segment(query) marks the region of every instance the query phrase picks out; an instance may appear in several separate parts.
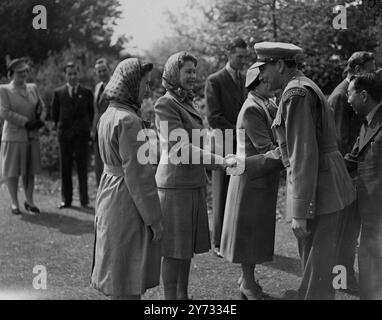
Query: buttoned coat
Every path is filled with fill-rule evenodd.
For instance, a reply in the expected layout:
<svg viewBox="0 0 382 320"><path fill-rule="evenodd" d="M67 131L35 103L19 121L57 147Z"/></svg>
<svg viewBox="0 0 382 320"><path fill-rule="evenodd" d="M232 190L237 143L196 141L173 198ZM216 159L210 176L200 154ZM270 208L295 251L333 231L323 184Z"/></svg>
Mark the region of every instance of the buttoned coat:
<svg viewBox="0 0 382 320"><path fill-rule="evenodd" d="M241 176L231 176L227 195L220 251L230 262L238 263L255 264L272 260L274 251L275 219L279 177L279 170L259 178L250 178L246 172ZM237 154L247 157L265 153L276 148L277 144L271 128L273 120L278 108L271 102L265 100L250 92L239 114L237 124L237 130L245 130L245 135L237 134Z"/></svg>
<svg viewBox="0 0 382 320"><path fill-rule="evenodd" d="M314 82L304 76L302 72L298 72L291 80L285 88L282 95L278 111L273 125L276 131L283 163L287 170L287 218L312 219L317 215L329 214L342 210L355 200L355 189L346 168L343 158L338 150L336 139L334 120L325 96Z"/></svg>
<svg viewBox="0 0 382 320"><path fill-rule="evenodd" d="M149 164L141 164L137 157L139 148L146 142L137 140L138 132L144 128L141 119L133 108L113 102L99 120L98 130L100 155L105 165L105 171L102 176L96 199L96 214L95 218L96 238L92 276L92 285L107 295L118 297L143 294L145 290L159 284L160 270L160 244L151 242L151 233L148 227L162 218L153 167Z"/></svg>
<svg viewBox="0 0 382 320"><path fill-rule="evenodd" d="M363 124L358 138L351 153L345 156L349 170L357 170L357 196L358 212L361 218L361 234L359 258L361 299L382 299L382 191L382 104L381 102L367 129Z"/></svg>
<svg viewBox="0 0 382 320"><path fill-rule="evenodd" d="M204 130L205 134L208 130L203 128L202 118L198 111L189 103L181 103L168 92L164 96L158 99L155 105L155 123L159 133L161 148L161 155L159 164L156 173L156 179L158 187L163 188L176 188L185 189L205 187L207 181L205 168L216 169L214 155L212 155L211 166L207 163L203 165L203 156L209 152L202 149L204 144L202 139L195 141L193 139L193 130ZM174 156L180 157L183 155L182 160L187 163L174 163ZM177 143L180 141L176 134L181 134L184 139L182 144ZM200 164L194 163L197 158Z"/></svg>
<svg viewBox="0 0 382 320"><path fill-rule="evenodd" d="M348 102L347 94L347 90L349 85L349 80L345 79L336 87L328 99L329 104L333 112L334 116L337 137L337 141L339 149L342 155L349 153L352 149L357 138L362 124L362 118L356 114Z"/></svg>
<svg viewBox="0 0 382 320"><path fill-rule="evenodd" d="M16 92L16 90L12 84L0 85L0 117L5 120L4 122L2 136L2 141L26 142L30 139L38 139L38 130L28 131L25 127L26 122L32 120L36 120L36 108L39 102L42 114L41 112L41 119L44 120L46 113L45 106L40 96L36 85L32 83L25 84L28 95L28 99L27 99Z"/></svg>

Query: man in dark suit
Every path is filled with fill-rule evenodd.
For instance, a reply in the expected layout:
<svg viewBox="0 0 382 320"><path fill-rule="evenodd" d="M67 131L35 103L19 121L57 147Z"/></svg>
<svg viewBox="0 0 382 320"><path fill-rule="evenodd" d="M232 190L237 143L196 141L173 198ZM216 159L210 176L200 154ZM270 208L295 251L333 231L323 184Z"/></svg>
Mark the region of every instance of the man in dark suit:
<svg viewBox="0 0 382 320"><path fill-rule="evenodd" d="M98 78L100 82L96 84L94 95L94 117L91 135L94 142L94 149L95 169L96 181L98 186L100 181L103 170L103 163L100 156L98 142L97 126L99 119L107 108L109 103L103 94L105 88L110 78L110 69L107 62L105 58L101 58L96 61L95 68L95 73Z"/></svg>
<svg viewBox="0 0 382 320"><path fill-rule="evenodd" d="M223 144L229 148L224 148L224 155L236 152L235 148L236 132L236 123L239 112L246 98L245 79L241 72L244 66L247 55L247 45L244 40L237 38L230 43L227 54L228 61L224 68L209 76L206 82L205 90L207 117L210 126L214 129L218 129L222 130L229 129L233 130L233 135L225 137ZM229 176L222 170L216 170L212 172L212 188L214 225L213 232L214 251L217 256L222 257L219 250L221 234L224 217L224 212L229 180Z"/></svg>
<svg viewBox="0 0 382 320"><path fill-rule="evenodd" d="M348 102L347 91L351 77L356 74L360 74L375 71L375 65L374 56L371 52L361 51L352 54L348 61L345 72L347 76L334 90L328 99L330 105L334 114L339 151L344 155L350 152L359 134L362 123L362 117L356 114ZM346 267L347 273L347 287L346 291L350 293L354 293L358 292L358 284L355 276L354 265L356 248L360 229L360 219L357 214L356 202L349 208L349 212L345 217L344 221L343 238L341 243L341 247L339 251L339 259L338 264Z"/></svg>
<svg viewBox="0 0 382 320"><path fill-rule="evenodd" d="M360 288L360 295L361 299L382 299L382 179L382 82L376 74L356 75L350 82L348 90L348 100L355 112L359 115L365 117L359 136L351 153L345 156L350 171L356 170L358 178L357 181L357 192L358 212L361 219L361 234L358 260L360 276L359 280Z"/></svg>
<svg viewBox="0 0 382 320"><path fill-rule="evenodd" d="M94 111L93 108L93 96L91 91L79 85L79 67L73 63L69 63L65 66L64 70L67 83L55 90L52 106L52 118L58 130L58 137L60 149L60 164L62 184L61 186L62 202L58 208L67 208L71 206L72 202L72 170L73 160L75 158L78 176L80 199L81 206L86 208L89 204L87 175L88 163L88 144L90 140L90 132L92 124Z"/></svg>

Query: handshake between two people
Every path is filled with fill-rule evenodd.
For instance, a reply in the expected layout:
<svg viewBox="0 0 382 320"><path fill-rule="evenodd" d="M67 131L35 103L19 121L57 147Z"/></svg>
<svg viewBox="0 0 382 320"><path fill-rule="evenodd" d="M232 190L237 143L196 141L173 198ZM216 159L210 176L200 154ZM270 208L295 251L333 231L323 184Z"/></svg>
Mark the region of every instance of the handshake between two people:
<svg viewBox="0 0 382 320"><path fill-rule="evenodd" d="M221 164L221 168L226 171L227 176L228 175L232 175L236 176L241 175L244 173L245 169L245 158L242 156L232 154L228 154L224 159L223 157L223 163Z"/></svg>

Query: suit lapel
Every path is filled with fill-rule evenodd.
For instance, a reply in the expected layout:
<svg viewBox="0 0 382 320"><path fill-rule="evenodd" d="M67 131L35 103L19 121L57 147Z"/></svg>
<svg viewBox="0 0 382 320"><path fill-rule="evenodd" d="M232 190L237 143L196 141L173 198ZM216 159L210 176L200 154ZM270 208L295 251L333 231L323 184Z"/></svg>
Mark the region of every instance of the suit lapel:
<svg viewBox="0 0 382 320"><path fill-rule="evenodd" d="M364 124L361 128L360 137L360 151L366 147L366 146L379 131L382 127L382 104L381 104L375 114L369 127L366 131L366 134L365 132L365 128Z"/></svg>
<svg viewBox="0 0 382 320"><path fill-rule="evenodd" d="M228 71L227 71L225 67L224 70L222 72L222 83L225 88L226 88L227 92L229 92L231 96L241 104L243 103L242 98L243 89L238 87L238 86L234 81Z"/></svg>

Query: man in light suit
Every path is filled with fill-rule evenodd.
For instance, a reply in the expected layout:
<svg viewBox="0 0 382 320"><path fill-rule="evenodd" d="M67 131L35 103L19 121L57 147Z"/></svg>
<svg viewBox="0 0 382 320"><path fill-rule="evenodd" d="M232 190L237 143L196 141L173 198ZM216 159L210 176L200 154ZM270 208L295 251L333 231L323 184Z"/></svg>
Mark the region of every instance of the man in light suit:
<svg viewBox="0 0 382 320"><path fill-rule="evenodd" d="M88 152L90 137L90 132L92 125L94 111L93 106L93 96L90 90L79 85L79 67L73 63L69 62L64 68L65 75L67 83L55 90L52 105L52 120L55 124L58 130L58 137L60 149L61 189L62 201L58 208L69 208L72 204L72 195L73 191L72 184L72 172L73 160L75 158L79 183L80 203L83 208L89 208L87 172L88 168Z"/></svg>
<svg viewBox="0 0 382 320"><path fill-rule="evenodd" d="M224 140L224 145L232 147L224 150L224 155L237 152L234 144L236 140L235 134L237 117L242 106L246 98L245 79L241 72L244 66L247 55L247 45L244 40L237 38L232 41L228 48L228 61L224 68L209 76L206 82L205 90L207 117L210 126L214 129L218 129L222 130L229 129L233 130L233 136L224 138L231 141ZM214 170L212 174L213 217L214 221L213 236L214 251L217 256L222 257L219 250L221 234L224 217L224 212L229 180L229 176L222 170Z"/></svg>
<svg viewBox="0 0 382 320"><path fill-rule="evenodd" d="M365 117L359 136L351 153L345 156L350 171L355 170L358 176L357 183L357 193L358 213L361 219L361 234L358 260L360 276L359 278L360 294L360 299L381 300L382 297L382 177L382 82L376 74L366 74L364 75L358 75L351 79L348 90L348 101L356 113L361 116Z"/></svg>
<svg viewBox="0 0 382 320"><path fill-rule="evenodd" d="M334 115L339 150L343 156L350 152L359 134L362 123L362 117L356 114L348 102L347 91L349 85L350 79L353 75L375 71L375 63L374 56L371 52L359 51L352 54L348 61L346 69L347 76L334 90L328 99L329 104L333 111ZM358 284L355 276L354 265L356 248L360 229L360 219L358 215L355 202L353 206L349 208L349 213L345 216L343 238L341 241L341 247L339 251L339 259L338 264L345 266L347 273L347 287L346 291L350 293L354 293L358 292Z"/></svg>
<svg viewBox="0 0 382 320"><path fill-rule="evenodd" d="M104 112L107 108L109 103L103 94L103 92L110 78L110 69L106 59L101 58L96 61L95 68L95 72L100 82L96 84L94 95L94 117L91 135L94 142L95 173L97 186L98 186L100 181L103 170L103 163L100 156L98 142L97 125L100 118Z"/></svg>

